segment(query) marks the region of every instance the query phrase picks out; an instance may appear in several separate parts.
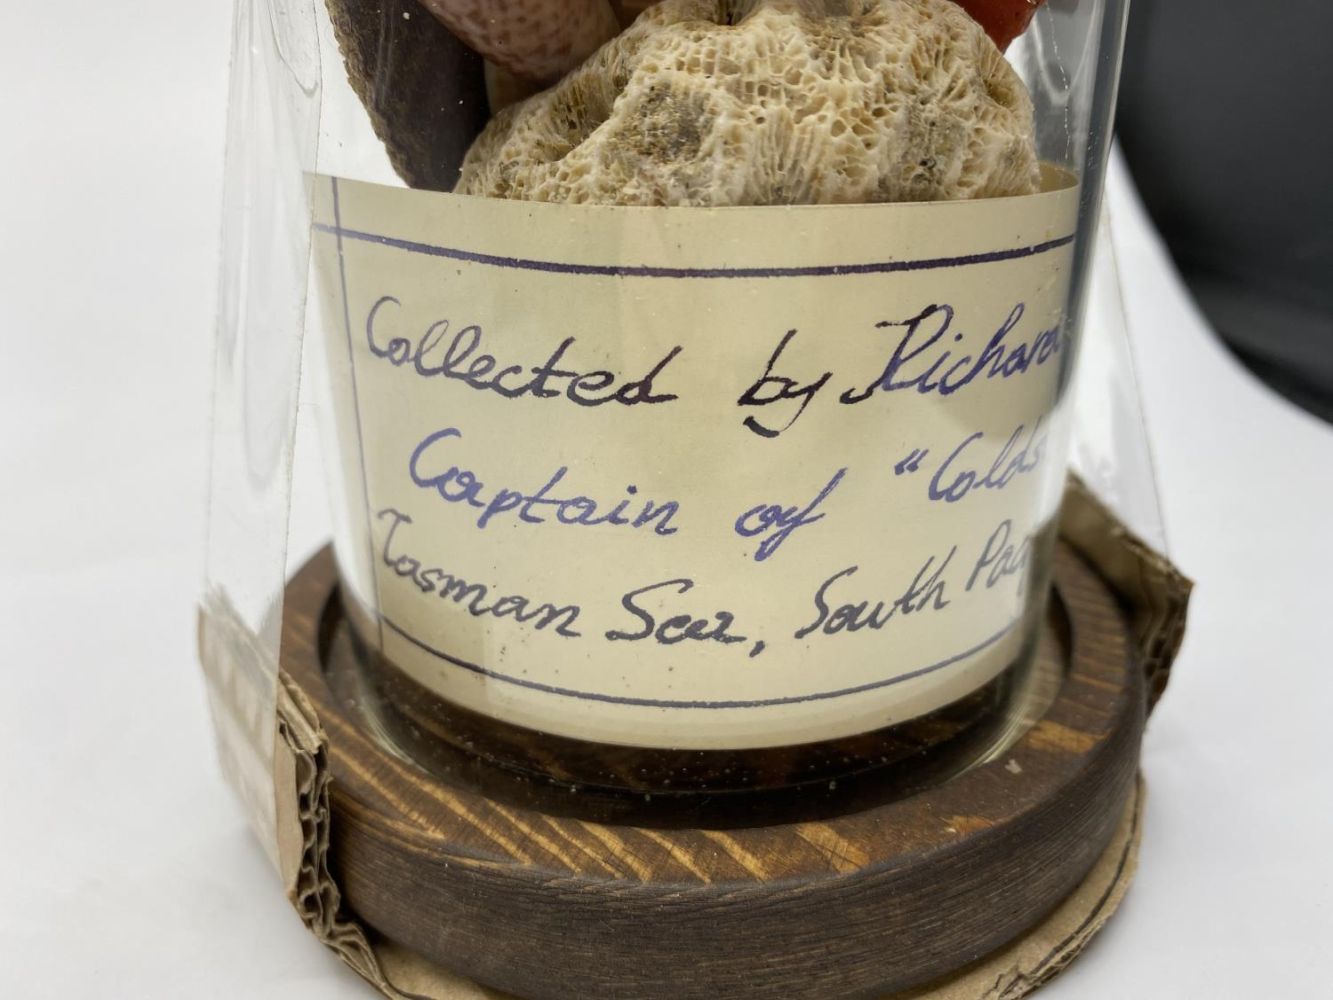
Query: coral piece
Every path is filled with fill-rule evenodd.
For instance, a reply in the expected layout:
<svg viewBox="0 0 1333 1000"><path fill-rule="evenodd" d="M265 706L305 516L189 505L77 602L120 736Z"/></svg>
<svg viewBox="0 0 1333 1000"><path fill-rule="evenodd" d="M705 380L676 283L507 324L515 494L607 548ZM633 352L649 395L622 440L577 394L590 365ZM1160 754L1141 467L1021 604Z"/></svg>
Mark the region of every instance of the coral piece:
<svg viewBox="0 0 1333 1000"><path fill-rule="evenodd" d="M984 27L1000 49L1005 50L1012 41L1025 32L1037 10L1046 0L955 0ZM622 25L628 25L646 8L653 5L658 0L619 0L614 4Z"/></svg>
<svg viewBox="0 0 1333 1000"><path fill-rule="evenodd" d="M499 114L479 137L464 162L458 193L543 201L649 205L740 205L846 203L959 199L1032 193L1039 185L1031 103L1023 84L976 21L950 0L665 0L642 13L629 28L553 88Z"/></svg>

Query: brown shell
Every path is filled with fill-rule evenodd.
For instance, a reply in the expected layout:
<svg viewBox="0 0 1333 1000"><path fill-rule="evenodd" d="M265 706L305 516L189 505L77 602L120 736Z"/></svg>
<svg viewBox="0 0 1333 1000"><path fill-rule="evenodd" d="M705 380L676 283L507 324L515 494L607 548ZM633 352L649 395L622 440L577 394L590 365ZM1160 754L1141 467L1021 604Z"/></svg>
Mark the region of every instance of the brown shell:
<svg viewBox="0 0 1333 1000"><path fill-rule="evenodd" d="M454 187L464 155L491 115L485 89L483 60L413 0L325 0L352 87L367 110L375 132L384 143L395 170L411 187L447 191Z"/></svg>
<svg viewBox="0 0 1333 1000"><path fill-rule="evenodd" d="M470 46L490 61L521 79L544 85L554 82L585 59L619 30L619 22L608 0L421 0L422 5Z"/></svg>

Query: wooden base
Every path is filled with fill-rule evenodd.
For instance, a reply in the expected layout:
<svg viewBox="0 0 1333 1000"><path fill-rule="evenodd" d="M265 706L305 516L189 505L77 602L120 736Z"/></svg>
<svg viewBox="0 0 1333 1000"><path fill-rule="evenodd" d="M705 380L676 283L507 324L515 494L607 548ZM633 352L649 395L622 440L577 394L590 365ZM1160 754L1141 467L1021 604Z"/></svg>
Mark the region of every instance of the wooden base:
<svg viewBox="0 0 1333 1000"><path fill-rule="evenodd" d="M476 982L536 1000L577 996L632 1000L709 998L878 997L945 976L999 948L1029 929L1078 885L1109 843L1134 783L1145 711L1144 681L1114 596L1073 551L1062 545L1056 559L1051 628L1067 661L1063 681L1044 715L999 756L924 791L820 821L726 829L678 829L600 824L480 793L485 765L429 773L387 748L341 679L349 649L332 560L326 551L307 565L288 587L282 649L282 668L311 701L327 733L332 777L330 866L348 904L364 925Z"/></svg>

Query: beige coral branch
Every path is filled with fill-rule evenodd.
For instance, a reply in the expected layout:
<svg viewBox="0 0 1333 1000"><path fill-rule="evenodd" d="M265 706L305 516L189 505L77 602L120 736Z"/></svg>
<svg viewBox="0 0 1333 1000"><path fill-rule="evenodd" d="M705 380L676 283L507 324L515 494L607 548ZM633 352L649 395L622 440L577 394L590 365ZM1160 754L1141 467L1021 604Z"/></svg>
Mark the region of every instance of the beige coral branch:
<svg viewBox="0 0 1333 1000"><path fill-rule="evenodd" d="M608 0L421 0L422 5L461 39L491 62L524 80L545 84L552 83L578 64L619 31L619 22Z"/></svg>
<svg viewBox="0 0 1333 1000"><path fill-rule="evenodd" d="M646 8L622 34L552 88L497 115L468 152L456 191L463 194L545 201L647 205L750 205L930 201L1028 194L1037 190L1039 178L1031 101L1022 82L980 25L950 0L666 0Z"/></svg>

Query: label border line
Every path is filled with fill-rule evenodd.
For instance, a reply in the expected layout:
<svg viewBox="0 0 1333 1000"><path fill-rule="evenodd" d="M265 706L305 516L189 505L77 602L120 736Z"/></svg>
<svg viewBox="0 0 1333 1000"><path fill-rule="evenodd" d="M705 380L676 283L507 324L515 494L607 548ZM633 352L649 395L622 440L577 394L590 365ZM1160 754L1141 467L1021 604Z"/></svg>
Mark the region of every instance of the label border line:
<svg viewBox="0 0 1333 1000"><path fill-rule="evenodd" d="M335 234L343 317L347 348L348 368L357 436L357 453L361 476L362 494L365 510L367 556L376 608L382 607L379 573L376 568L373 525L369 497L369 477L366 465L365 432L362 418L356 359L350 317L350 300L342 233L340 195L338 178L331 177L330 184L333 211L337 230ZM383 626L379 625L379 643L383 646Z"/></svg>
<svg viewBox="0 0 1333 1000"><path fill-rule="evenodd" d="M891 686L943 669L978 653L1002 639L1014 629L1022 618L1017 616L995 633L968 649L929 665L891 678L837 690L767 699L722 701L693 701L641 698L582 691L524 679L489 669L437 649L412 634L384 615L379 614L380 623L423 651L469 672L515 686L575 699L647 708L704 710L766 708L839 698Z"/></svg>
<svg viewBox="0 0 1333 1000"><path fill-rule="evenodd" d="M736 267L690 268L643 265L601 265L568 263L481 253L417 242L315 221L314 230L343 239L371 243L408 252L495 267L584 276L685 279L749 279L846 276L935 270L1001 262L1040 255L1073 244L1074 234L1023 247L960 256L850 264L779 267Z"/></svg>

